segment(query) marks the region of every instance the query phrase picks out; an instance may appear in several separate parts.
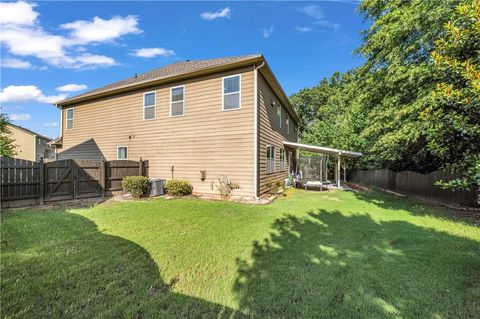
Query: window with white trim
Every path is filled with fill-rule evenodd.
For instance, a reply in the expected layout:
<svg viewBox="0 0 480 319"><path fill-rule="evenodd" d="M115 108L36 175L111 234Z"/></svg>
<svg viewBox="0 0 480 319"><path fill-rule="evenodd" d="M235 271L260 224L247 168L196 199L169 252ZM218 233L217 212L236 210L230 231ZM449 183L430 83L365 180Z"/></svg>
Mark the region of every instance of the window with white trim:
<svg viewBox="0 0 480 319"><path fill-rule="evenodd" d="M223 110L229 110L240 109L241 103L241 75L234 75L232 76L224 77L222 87L223 85Z"/></svg>
<svg viewBox="0 0 480 319"><path fill-rule="evenodd" d="M290 121L288 113L287 112L285 119L285 123L287 130L287 134L291 133L290 132Z"/></svg>
<svg viewBox="0 0 480 319"><path fill-rule="evenodd" d="M278 126L281 128L281 121L282 123L281 116L281 105L277 103L276 106L276 114Z"/></svg>
<svg viewBox="0 0 480 319"><path fill-rule="evenodd" d="M68 108L70 109L66 109L66 129L73 129L73 128L74 122L73 124L74 118L74 109L72 108Z"/></svg>
<svg viewBox="0 0 480 319"><path fill-rule="evenodd" d="M156 92L146 92L148 93L144 93L144 104L143 102L144 108L144 120L150 120L155 119L156 115Z"/></svg>
<svg viewBox="0 0 480 319"><path fill-rule="evenodd" d="M117 146L117 160L127 160L128 158L128 147L126 146Z"/></svg>
<svg viewBox="0 0 480 319"><path fill-rule="evenodd" d="M275 150L274 146L267 145L267 152L266 169L266 173L273 173L275 170Z"/></svg>
<svg viewBox="0 0 480 319"><path fill-rule="evenodd" d="M285 170L286 166L285 163L286 165L285 158L286 158L285 155L285 151L284 149L280 149L280 163L279 161L280 166L280 170Z"/></svg>
<svg viewBox="0 0 480 319"><path fill-rule="evenodd" d="M179 86L177 87L172 87L170 91L170 116L174 117L175 116L180 116L184 115L184 86Z"/></svg>

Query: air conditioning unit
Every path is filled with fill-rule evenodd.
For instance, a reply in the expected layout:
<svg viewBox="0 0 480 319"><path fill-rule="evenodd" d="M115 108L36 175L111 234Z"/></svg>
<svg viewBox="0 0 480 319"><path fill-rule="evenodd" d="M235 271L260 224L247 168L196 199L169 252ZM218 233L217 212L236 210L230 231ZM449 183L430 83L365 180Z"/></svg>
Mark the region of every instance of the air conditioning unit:
<svg viewBox="0 0 480 319"><path fill-rule="evenodd" d="M164 194L164 188L166 181L166 180L159 178L149 178L149 196L153 197L155 196L159 196Z"/></svg>

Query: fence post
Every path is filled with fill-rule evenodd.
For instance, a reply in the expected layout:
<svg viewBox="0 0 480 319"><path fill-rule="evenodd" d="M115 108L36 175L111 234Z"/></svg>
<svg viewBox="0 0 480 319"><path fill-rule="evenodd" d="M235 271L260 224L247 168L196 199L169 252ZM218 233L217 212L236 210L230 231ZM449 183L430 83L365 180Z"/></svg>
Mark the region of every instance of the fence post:
<svg viewBox="0 0 480 319"><path fill-rule="evenodd" d="M40 199L39 203L40 205L44 205L45 201L45 168L45 164L43 160L43 159L40 160L39 175L39 187L40 195L39 199Z"/></svg>
<svg viewBox="0 0 480 319"><path fill-rule="evenodd" d="M139 163L139 168L138 166L139 170L139 176L143 176L143 161L141 157L140 156Z"/></svg>
<svg viewBox="0 0 480 319"><path fill-rule="evenodd" d="M101 189L101 193L102 197L105 197L106 177L105 159L102 156L102 158L99 165L99 181Z"/></svg>

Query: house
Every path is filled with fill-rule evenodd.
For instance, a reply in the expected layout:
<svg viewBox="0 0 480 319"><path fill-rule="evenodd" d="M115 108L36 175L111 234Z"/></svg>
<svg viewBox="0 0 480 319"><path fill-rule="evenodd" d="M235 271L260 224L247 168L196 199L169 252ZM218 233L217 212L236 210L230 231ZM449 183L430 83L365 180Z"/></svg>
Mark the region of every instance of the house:
<svg viewBox="0 0 480 319"><path fill-rule="evenodd" d="M11 133L11 137L14 141L16 155L12 157L22 159L33 161L38 161L42 160L42 159L46 161L55 159L55 154L54 149L47 144L50 140L50 138L37 133L25 128L10 123L6 125Z"/></svg>
<svg viewBox="0 0 480 319"><path fill-rule="evenodd" d="M268 191L269 181L284 181L295 160L294 151L282 143L297 142L298 118L281 86L275 77L263 55L253 55L178 62L132 77L56 103L62 114L62 138L56 141L59 159L80 159L105 160L124 159L137 160L141 158L149 161L149 177L189 180L197 194L218 194L217 186L220 177L240 186L233 192L233 196L252 197L260 196Z"/></svg>

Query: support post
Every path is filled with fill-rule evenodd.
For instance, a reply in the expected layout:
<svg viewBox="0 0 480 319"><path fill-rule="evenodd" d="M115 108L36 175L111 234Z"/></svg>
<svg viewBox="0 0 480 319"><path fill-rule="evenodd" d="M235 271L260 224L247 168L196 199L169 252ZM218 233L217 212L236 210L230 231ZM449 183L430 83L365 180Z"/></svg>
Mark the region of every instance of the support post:
<svg viewBox="0 0 480 319"><path fill-rule="evenodd" d="M320 182L324 183L323 182L323 155L324 154L320 155L319 173L320 177Z"/></svg>
<svg viewBox="0 0 480 319"><path fill-rule="evenodd" d="M39 170L40 168L39 175L39 190L40 194L39 203L40 205L44 205L45 201L45 169L44 171L45 165L43 159L40 160L40 165Z"/></svg>
<svg viewBox="0 0 480 319"><path fill-rule="evenodd" d="M139 163L139 168L138 166L139 171L138 175L141 176L143 176L143 161L141 157L140 156Z"/></svg>
<svg viewBox="0 0 480 319"><path fill-rule="evenodd" d="M336 173L337 187L340 187L341 179L341 159L340 155L337 155L337 158Z"/></svg>
<svg viewBox="0 0 480 319"><path fill-rule="evenodd" d="M344 163L343 167L344 175L344 179L343 180L345 184L346 181L346 166Z"/></svg>

